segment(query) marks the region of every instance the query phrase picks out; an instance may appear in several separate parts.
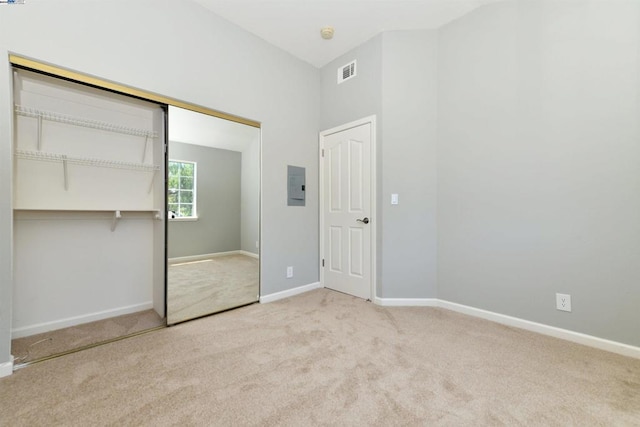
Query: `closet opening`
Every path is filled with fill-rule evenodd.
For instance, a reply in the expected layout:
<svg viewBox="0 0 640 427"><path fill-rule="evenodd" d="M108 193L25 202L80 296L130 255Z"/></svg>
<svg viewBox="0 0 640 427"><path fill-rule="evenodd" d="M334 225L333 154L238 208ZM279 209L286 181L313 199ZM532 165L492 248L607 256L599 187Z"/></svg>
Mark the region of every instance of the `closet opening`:
<svg viewBox="0 0 640 427"><path fill-rule="evenodd" d="M17 366L165 325L164 268L164 136L166 108L160 105L31 71L15 68L13 74L14 124L14 243L13 248L14 262L12 350Z"/></svg>
<svg viewBox="0 0 640 427"><path fill-rule="evenodd" d="M241 124L257 131L257 150L251 153L255 169L248 172L257 185L252 186L251 217L257 219L250 227L252 248L244 251L259 263L259 208L260 178L259 123L16 56L10 56L13 67L14 138L13 251L14 269L13 292L12 352L16 369L39 361L166 327L167 323L169 206L187 211L190 207L188 188L181 188L180 183L188 184L188 176L179 178L177 205L169 187L169 108L175 108L215 117L223 123ZM248 303L258 300L259 282L256 278L254 294ZM192 219L198 222L198 206L193 199ZM227 252L241 252L246 248L239 246ZM194 295L192 299L203 300L204 296Z"/></svg>

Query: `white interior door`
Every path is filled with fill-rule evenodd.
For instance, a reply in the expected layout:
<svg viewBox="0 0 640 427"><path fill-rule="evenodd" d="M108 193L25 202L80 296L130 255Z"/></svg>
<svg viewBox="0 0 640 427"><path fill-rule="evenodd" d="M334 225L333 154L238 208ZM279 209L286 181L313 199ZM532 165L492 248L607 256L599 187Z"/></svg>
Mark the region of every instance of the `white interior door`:
<svg viewBox="0 0 640 427"><path fill-rule="evenodd" d="M323 278L325 287L366 299L371 299L372 267L371 180L371 168L372 122L366 123L333 133L323 135L322 142L323 154L323 222Z"/></svg>

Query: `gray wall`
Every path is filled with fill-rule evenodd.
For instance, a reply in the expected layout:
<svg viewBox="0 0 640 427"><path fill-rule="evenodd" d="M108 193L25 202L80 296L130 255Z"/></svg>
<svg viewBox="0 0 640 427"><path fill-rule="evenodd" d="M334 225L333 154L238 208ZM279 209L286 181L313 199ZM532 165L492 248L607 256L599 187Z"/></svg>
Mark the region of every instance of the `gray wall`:
<svg viewBox="0 0 640 427"><path fill-rule="evenodd" d="M640 2L585 2L525 1L485 6L440 30L439 59L438 223L438 294L439 298L634 345L640 345L640 218L640 148L639 139L640 97ZM572 294L572 314L555 310L555 292Z"/></svg>
<svg viewBox="0 0 640 427"><path fill-rule="evenodd" d="M336 59L322 68L321 73L321 106L320 123L323 130L331 128L371 115L380 115L382 111L381 86L382 82L382 33L368 41L346 54ZM340 84L337 83L337 68L357 59L357 76Z"/></svg>
<svg viewBox="0 0 640 427"><path fill-rule="evenodd" d="M317 145L320 87L318 70L237 27L190 1L116 0L105 2L88 2L81 0L63 0L55 2L29 2L22 6L0 8L0 58L7 58L8 51L143 89L246 117L262 122L262 226L261 293L265 295L318 281L318 238ZM11 250L11 207L9 197L0 199L0 362L8 361L10 352ZM11 195L11 133L10 76L6 63L0 66L0 180L2 194ZM286 207L286 164L305 166L308 172L307 208L294 210ZM285 279L288 265L295 265L295 278Z"/></svg>
<svg viewBox="0 0 640 427"><path fill-rule="evenodd" d="M384 33L382 47L382 113L383 129L381 157L383 158L381 203L384 221L382 232L383 252L383 283L381 297L390 298L435 298L437 289L436 279L436 160L437 66L437 35L435 31L399 31ZM391 193L399 193L399 205L390 205Z"/></svg>
<svg viewBox="0 0 640 427"><path fill-rule="evenodd" d="M168 231L168 257L172 258L240 250L241 222L241 156L240 152L170 141L169 146L169 158L173 160L193 161L197 163L196 193L197 201L197 220L169 220Z"/></svg>

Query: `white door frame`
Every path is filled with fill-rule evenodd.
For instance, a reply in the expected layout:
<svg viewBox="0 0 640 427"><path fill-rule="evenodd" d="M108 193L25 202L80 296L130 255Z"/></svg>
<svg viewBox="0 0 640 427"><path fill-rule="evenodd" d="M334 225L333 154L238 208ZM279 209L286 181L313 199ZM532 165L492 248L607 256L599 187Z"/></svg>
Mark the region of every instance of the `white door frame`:
<svg viewBox="0 0 640 427"><path fill-rule="evenodd" d="M319 179L320 211L319 220L320 254L319 260L320 276L320 283L321 287L325 288L325 277L324 268L322 264L325 251L325 236L324 229L325 221L324 166L324 159L323 154L325 138L330 135L369 123L371 126L371 139L370 190L371 210L369 217L372 223L371 230L370 246L371 262L371 282L370 301L377 301L377 296L376 292L377 286L376 266L377 242L376 235L377 223L376 176L376 151L377 146L376 141L376 116L373 115L354 121L323 131L319 132Z"/></svg>

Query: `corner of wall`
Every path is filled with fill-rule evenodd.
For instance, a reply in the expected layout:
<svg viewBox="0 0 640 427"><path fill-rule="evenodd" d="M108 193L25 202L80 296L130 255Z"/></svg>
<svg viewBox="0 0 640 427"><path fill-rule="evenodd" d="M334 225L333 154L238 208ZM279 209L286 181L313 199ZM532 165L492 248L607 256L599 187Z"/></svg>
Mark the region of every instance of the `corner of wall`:
<svg viewBox="0 0 640 427"><path fill-rule="evenodd" d="M12 374L13 372L14 361L14 357L10 355L10 359L8 362L0 363L0 378L8 376Z"/></svg>

